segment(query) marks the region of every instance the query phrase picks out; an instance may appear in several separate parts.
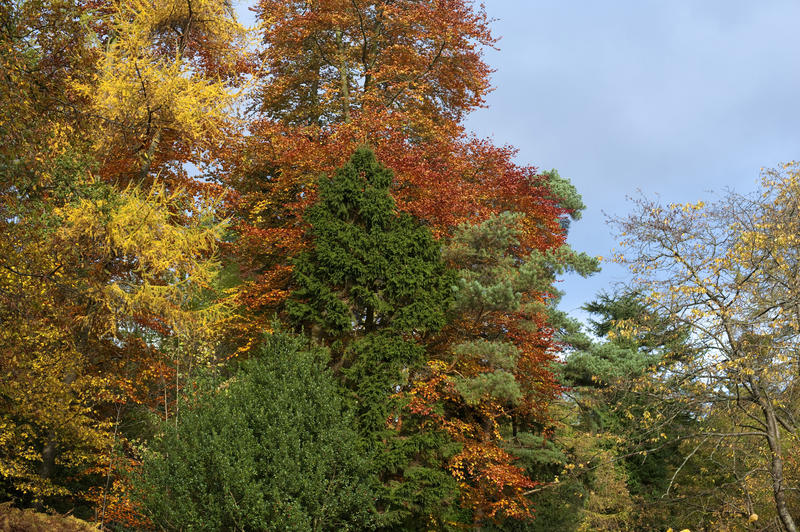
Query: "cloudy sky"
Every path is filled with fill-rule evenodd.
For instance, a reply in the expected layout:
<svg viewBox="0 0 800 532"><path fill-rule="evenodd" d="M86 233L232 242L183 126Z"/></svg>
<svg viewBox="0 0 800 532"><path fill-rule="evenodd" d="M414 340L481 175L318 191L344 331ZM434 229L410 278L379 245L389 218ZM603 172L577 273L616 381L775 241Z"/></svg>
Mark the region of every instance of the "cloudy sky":
<svg viewBox="0 0 800 532"><path fill-rule="evenodd" d="M800 31L800 2L775 0L615 0L607 3L594 0L485 0L495 35L501 38L498 51L488 50L484 58L496 71L493 78L496 89L488 98L488 108L474 113L466 125L478 134L519 148L518 162L545 169L556 168L576 185L588 207L582 220L572 226L570 241L575 248L595 255L610 256L614 243L603 213L622 215L629 210L625 195L660 195L666 201L695 201L709 198L728 187L744 193L756 189L760 169L800 157ZM604 264L604 271L588 280L567 277L559 287L567 292L561 307L574 313L601 289L610 290L615 282L626 280L625 272L613 264Z"/></svg>
<svg viewBox="0 0 800 532"><path fill-rule="evenodd" d="M588 207L583 218L572 226L570 240L574 248L596 255L609 256L615 243L605 222L604 213L622 215L629 210L625 195L660 195L666 201L693 201L710 198L729 187L744 193L756 189L760 168L800 158L800 34L800 3L795 1L695 0L615 0L610 2L557 0L487 0L486 7L496 35L500 37L499 51L487 51L485 60L497 70L493 77L496 90L488 97L488 108L474 113L467 125L478 134L519 148L518 161L545 169L556 168L576 185ZM559 287L567 292L561 307L573 312L598 292L626 279L625 271L612 264L604 264L603 272L588 280L568 277Z"/></svg>

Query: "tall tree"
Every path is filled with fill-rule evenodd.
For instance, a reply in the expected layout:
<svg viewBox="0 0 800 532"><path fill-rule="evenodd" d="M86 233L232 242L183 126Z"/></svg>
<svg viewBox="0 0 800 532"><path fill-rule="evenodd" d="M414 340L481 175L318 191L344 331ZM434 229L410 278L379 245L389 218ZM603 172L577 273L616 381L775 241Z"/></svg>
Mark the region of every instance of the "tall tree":
<svg viewBox="0 0 800 532"><path fill-rule="evenodd" d="M517 246L508 252L521 262L561 255L570 213L577 216L583 204L572 186L555 172L540 173L534 168L514 164L515 149L467 136L460 121L467 113L483 104L491 71L481 58L482 47L494 45L485 11L465 1L354 2L321 0L310 2L260 2L258 11L263 33L263 80L252 107L257 111L249 128L250 136L230 148L230 162L220 170L220 179L237 191L230 203L239 238L229 247L240 264L245 280L238 295L247 310L240 326L243 345L280 312L292 287L292 263L286 259L302 253L309 241L300 213L317 197L316 175L332 173L361 143L370 143L380 160L395 171L391 192L399 208L429 225L436 237L447 240L461 223L478 223L506 211L517 212ZM528 411L547 411L542 403L553 396L554 379L536 380L547 374L553 340L546 334L551 316L546 304L530 304L521 312L486 314L488 330L511 330L527 355L515 373L523 385L537 390L525 395ZM549 261L534 292L522 296L528 302L551 300L554 260ZM499 503L494 484L487 481L485 499ZM495 439L490 430L481 430L473 437ZM444 376L426 368L426 378L437 379ZM446 377L455 377L454 368L444 365ZM470 476L460 482L476 482L480 475ZM525 329L534 322L537 333ZM452 264L456 270L469 265ZM478 514L489 515L484 507Z"/></svg>
<svg viewBox="0 0 800 532"><path fill-rule="evenodd" d="M490 70L481 59L481 47L494 44L485 13L463 0L436 2L365 0L324 0L283 2L274 0L262 0L257 5L257 11L264 24L266 47L262 55L268 74L275 82L262 85L260 99L262 107L269 116L294 125L321 125L349 120L354 113L374 109L401 110L410 118L417 133L429 132L432 125L459 122L468 111L482 105L484 96L489 89L488 76Z"/></svg>
<svg viewBox="0 0 800 532"><path fill-rule="evenodd" d="M474 521L526 520L532 516L528 490L536 484L515 461L516 444L509 445L502 433L516 441L520 432L534 432L546 419L546 405L560 390L551 366L555 359L551 348L552 332L545 322L549 307L556 300L550 291L555 273L570 269L586 274L596 271L596 259L575 252L566 246L547 253L535 251L523 256L519 252L523 215L505 212L477 224L463 224L456 229L445 250L445 257L458 271L451 322L433 347L428 370L410 392L412 410L447 432L463 445L463 450L450 461L448 468L461 483L464 506L472 509Z"/></svg>
<svg viewBox="0 0 800 532"><path fill-rule="evenodd" d="M443 525L453 506L456 483L437 463L443 453L441 437L405 428L396 395L407 387L425 361L423 341L445 324L445 312L451 297L452 277L445 268L439 247L428 230L407 214L397 212L389 191L393 173L379 164L370 150L362 147L332 178L321 180L319 200L307 210L305 219L310 225L311 247L296 259L294 271L296 286L286 307L291 321L331 348L333 366L352 395L362 434L380 471L377 509L385 526L415 527L427 521Z"/></svg>
<svg viewBox="0 0 800 532"><path fill-rule="evenodd" d="M165 360L159 356L157 338L174 335L197 338L214 320L215 308L195 309L192 304L193 294L212 283L215 267L213 252L221 226L196 217L192 225L174 225L171 220L175 209L186 204L178 194L167 194L163 186L144 192L132 188L119 193L102 184L77 182L75 194L63 205L43 214L41 220L31 217L14 222L0 245L0 317L8 325L0 334L2 383L3 465L0 473L13 491L24 498L42 502L44 497L70 495L64 482L85 474L109 452L113 437L113 405L149 401L153 382L163 377Z"/></svg>
<svg viewBox="0 0 800 532"><path fill-rule="evenodd" d="M230 160L219 176L239 193L231 201L241 237L234 248L250 281L242 292L242 299L256 315L263 312L265 321L286 298L290 269L282 257L295 256L305 246L300 214L315 197L316 175L333 173L361 143L369 143L382 161L394 170L393 196L401 209L429 223L437 236L447 234L459 223L510 209L524 214L523 245L541 250L561 245L565 233L558 219L573 207L561 202L570 194L568 181L511 162L516 151L467 136L460 122L467 112L480 106L489 87L489 68L481 59L481 47L493 45L485 12L464 1L432 2L349 2L334 0L307 2L261 2L257 10L263 25L262 82L252 107L259 110L248 128L252 135L230 148ZM348 103L344 104L344 86L348 87Z"/></svg>
<svg viewBox="0 0 800 532"><path fill-rule="evenodd" d="M685 457L681 452L681 439L699 428L692 418L693 412L679 403L666 407L657 393L651 394L662 368L684 358L696 355L687 344L688 329L651 311L637 293L626 293L612 295L601 293L598 298L583 307L595 317L589 321L591 336L572 342L560 375L567 388L564 399L557 407L567 413L565 422L557 427L554 439L562 445L568 457L567 467L560 471L562 481L581 483L583 496L577 505L578 529L613 529L628 530L665 528L676 525L673 500L665 496L671 476ZM650 412L666 413L671 408L672 417L655 423L649 418ZM565 485L561 490L574 489Z"/></svg>
<svg viewBox="0 0 800 532"><path fill-rule="evenodd" d="M99 476L108 472L111 447L120 415L133 405L162 403L163 412L173 406L176 358L167 355L168 348L181 338L184 346L202 344L221 308L200 298L211 288L217 267L213 255L223 225L215 218L212 194L196 195L182 165L206 157L226 123L233 79L231 72L243 34L225 4L209 2L64 2L57 0L28 0L0 5L0 60L2 64L0 126L4 140L0 153L0 253L0 318L6 326L1 337L2 360L3 488L19 502L53 502L106 497ZM145 177L144 186L124 186Z"/></svg>
<svg viewBox="0 0 800 532"><path fill-rule="evenodd" d="M730 193L717 202L664 206L648 200L637 201L635 213L616 222L629 252L627 259L654 312L691 329L690 341L698 347L697 355L672 364L665 375L676 385L663 391L670 398L687 403L700 418L718 420L695 439L695 450L707 445L737 448L740 453L755 452L760 465L746 471L739 471L734 487L765 475L771 488L775 514L786 531L797 531L796 517L800 503L791 484L798 472L786 465L795 461L798 426L794 415L798 398L797 345L800 319L797 286L797 204L800 191L800 174L797 166L792 164L764 173L762 193L751 197ZM741 512L753 511L744 500Z"/></svg>

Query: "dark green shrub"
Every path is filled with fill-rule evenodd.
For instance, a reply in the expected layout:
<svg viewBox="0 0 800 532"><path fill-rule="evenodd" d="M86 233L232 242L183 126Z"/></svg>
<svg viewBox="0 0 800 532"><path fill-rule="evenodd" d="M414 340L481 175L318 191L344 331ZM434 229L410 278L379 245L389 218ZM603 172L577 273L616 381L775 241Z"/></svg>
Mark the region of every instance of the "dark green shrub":
<svg viewBox="0 0 800 532"><path fill-rule="evenodd" d="M155 524L169 530L363 530L371 527L373 512L369 488L370 468L334 381L326 368L326 357L303 349L298 340L281 335L268 336L257 357L247 361L233 377L227 380L211 379L198 383L198 392L187 411L182 411L177 426L174 421L164 424L162 433L151 442L143 458L143 471L135 480L139 499Z"/></svg>

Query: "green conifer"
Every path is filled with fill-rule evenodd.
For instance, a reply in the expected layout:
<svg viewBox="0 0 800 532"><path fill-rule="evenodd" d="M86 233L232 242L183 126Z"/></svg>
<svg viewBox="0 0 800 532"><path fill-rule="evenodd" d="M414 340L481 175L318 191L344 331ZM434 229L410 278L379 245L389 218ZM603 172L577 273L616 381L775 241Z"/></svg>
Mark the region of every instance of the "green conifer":
<svg viewBox="0 0 800 532"><path fill-rule="evenodd" d="M311 227L312 247L294 261L294 289L286 309L295 326L331 348L332 364L354 402L361 433L379 470L377 509L386 526L404 529L422 526L421 522L445 522L448 511L457 511L458 486L442 465L456 450L445 435L398 423L402 415L397 393L405 388L425 361L424 341L445 324L446 312L451 303L455 279L442 260L440 247L429 230L408 214L398 212L390 193L393 173L378 162L371 150L362 146L333 177L320 180L318 201L305 212L305 220Z"/></svg>

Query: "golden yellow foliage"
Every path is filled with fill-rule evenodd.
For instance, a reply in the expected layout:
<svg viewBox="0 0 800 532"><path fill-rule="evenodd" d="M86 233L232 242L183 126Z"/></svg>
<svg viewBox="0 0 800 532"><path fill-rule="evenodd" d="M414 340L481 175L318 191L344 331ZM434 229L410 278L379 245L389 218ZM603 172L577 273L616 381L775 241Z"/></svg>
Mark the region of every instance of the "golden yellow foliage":
<svg viewBox="0 0 800 532"><path fill-rule="evenodd" d="M735 471L735 483L711 487L715 497L726 501L720 508L717 522L740 527L742 515L751 516L753 505L772 502L770 511L786 530L795 530L793 509L797 504L796 494L786 488L800 477L794 442L800 426L795 418L800 390L797 368L800 363L800 285L797 281L800 262L800 218L797 211L800 200L800 164L793 162L763 173L761 194L748 196L730 193L715 202L664 206L646 199L638 201L635 214L616 222L629 253L626 261L635 275L637 288L647 295L650 306L667 319L691 328L690 343L695 353L677 360L655 378L672 384L659 391L666 405L671 401L694 410L706 429L693 441L685 443L688 458L714 455L718 460L725 458ZM698 486L705 480L695 477Z"/></svg>
<svg viewBox="0 0 800 532"><path fill-rule="evenodd" d="M0 320L15 324L0 330L0 476L12 482L15 489L36 499L68 492L52 477L56 466L77 476L111 451L113 422L107 405L141 401L142 386L164 362L154 342L158 336L175 336L191 343L210 338L225 313L224 303L201 305L195 300L202 290L209 288L216 272L215 249L223 224L213 219L207 205L190 215L187 208L194 200L157 184L147 192L131 187L119 193L89 181L89 192L53 210L55 228L38 227L32 219L10 225L9 238L0 248ZM142 357L156 357L147 364Z"/></svg>
<svg viewBox="0 0 800 532"><path fill-rule="evenodd" d="M98 72L93 80L76 80L74 89L91 100L91 112L99 121L93 137L95 152L104 164L124 164L117 171L137 171L145 177L156 159L170 159L162 154L206 148L222 139L222 131L231 121L239 90L236 86L235 69L248 47L248 33L237 21L229 3L222 0L125 0L115 2L109 19L111 31L98 63ZM130 158L138 159L138 166L130 167Z"/></svg>

